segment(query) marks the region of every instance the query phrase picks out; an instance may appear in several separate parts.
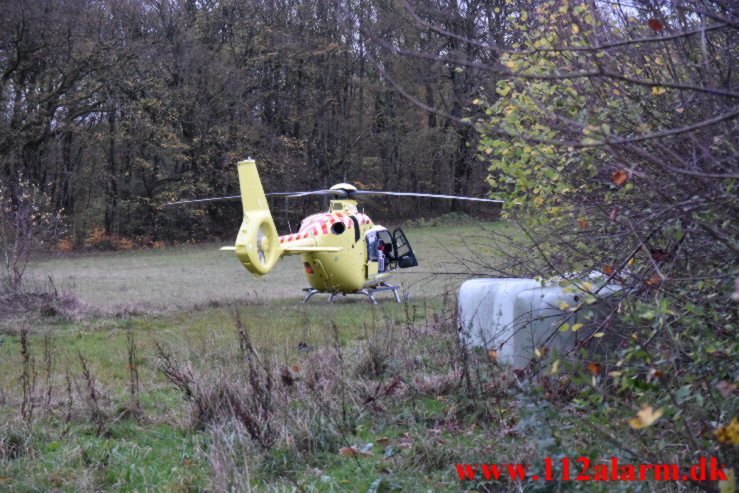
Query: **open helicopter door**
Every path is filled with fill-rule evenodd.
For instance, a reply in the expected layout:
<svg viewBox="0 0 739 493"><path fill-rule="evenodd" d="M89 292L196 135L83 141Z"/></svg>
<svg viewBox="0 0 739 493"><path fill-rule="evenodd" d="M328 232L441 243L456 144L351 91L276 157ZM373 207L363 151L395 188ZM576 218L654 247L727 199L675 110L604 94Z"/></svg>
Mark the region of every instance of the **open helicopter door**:
<svg viewBox="0 0 739 493"><path fill-rule="evenodd" d="M398 228L393 231L393 241L395 253L395 259L396 257L398 267L403 268L416 267L418 263L414 253L402 229Z"/></svg>

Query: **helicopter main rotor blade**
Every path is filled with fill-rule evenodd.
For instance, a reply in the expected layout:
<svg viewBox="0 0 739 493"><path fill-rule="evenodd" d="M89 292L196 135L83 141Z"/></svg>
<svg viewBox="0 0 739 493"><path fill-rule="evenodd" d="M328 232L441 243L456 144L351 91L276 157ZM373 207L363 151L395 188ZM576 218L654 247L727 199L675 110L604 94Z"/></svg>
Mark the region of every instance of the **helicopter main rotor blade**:
<svg viewBox="0 0 739 493"><path fill-rule="evenodd" d="M351 198L357 195L375 195L398 196L424 197L429 198L451 199L482 202L497 203L504 203L504 201L491 199L462 196L418 193L406 192L367 191L359 190L352 190L334 189L332 190L321 190L297 192L273 192L264 194L267 196L283 196L289 198L301 197L314 195L325 196L331 196L339 198ZM207 202L222 200L231 200L240 199L241 195L227 196L169 202L162 205L172 205Z"/></svg>
<svg viewBox="0 0 739 493"><path fill-rule="evenodd" d="M351 193L351 195L377 195L400 196L406 196L421 197L434 198L451 199L482 202L499 203L503 203L506 201L499 200L462 196L449 195L431 194L420 193L402 192L369 191L362 191L358 190Z"/></svg>
<svg viewBox="0 0 739 493"><path fill-rule="evenodd" d="M224 200L233 200L240 199L242 195L235 195L231 196L227 196L197 199L177 201L165 203L164 206L173 205L204 202ZM277 192L265 193L266 196L276 196L295 197L314 194L317 192L324 192L322 191L308 191L304 192Z"/></svg>
<svg viewBox="0 0 739 493"><path fill-rule="evenodd" d="M340 189L335 189L333 190L321 190L302 192L293 192L286 196L291 198L314 195L333 196L342 198L346 198L350 195L347 191Z"/></svg>
<svg viewBox="0 0 739 493"><path fill-rule="evenodd" d="M187 200L170 202L163 204L164 206L191 203L206 202L210 201L227 200L239 199L242 197L239 195L232 196L228 196L208 198Z"/></svg>

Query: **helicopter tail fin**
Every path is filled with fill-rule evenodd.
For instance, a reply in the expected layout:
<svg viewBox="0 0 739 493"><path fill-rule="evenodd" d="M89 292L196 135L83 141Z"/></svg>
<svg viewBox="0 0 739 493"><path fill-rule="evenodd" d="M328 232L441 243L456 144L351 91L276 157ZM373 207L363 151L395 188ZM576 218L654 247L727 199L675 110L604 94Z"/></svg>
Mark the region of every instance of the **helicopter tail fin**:
<svg viewBox="0 0 739 493"><path fill-rule="evenodd" d="M237 257L244 266L248 270L258 277L267 273L272 269L283 253L273 219L271 215L255 162L251 157L238 163L238 172L243 212L243 220L238 233L234 249Z"/></svg>

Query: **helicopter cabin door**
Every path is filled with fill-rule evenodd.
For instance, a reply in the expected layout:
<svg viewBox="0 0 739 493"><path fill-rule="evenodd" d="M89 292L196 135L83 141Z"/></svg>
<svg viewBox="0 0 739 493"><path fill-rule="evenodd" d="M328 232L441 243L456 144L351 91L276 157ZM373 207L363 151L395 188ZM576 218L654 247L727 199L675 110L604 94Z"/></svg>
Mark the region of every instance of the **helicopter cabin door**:
<svg viewBox="0 0 739 493"><path fill-rule="evenodd" d="M395 253L395 259L399 268L405 268L414 267L418 265L415 255L402 229L398 228L393 233L393 241Z"/></svg>

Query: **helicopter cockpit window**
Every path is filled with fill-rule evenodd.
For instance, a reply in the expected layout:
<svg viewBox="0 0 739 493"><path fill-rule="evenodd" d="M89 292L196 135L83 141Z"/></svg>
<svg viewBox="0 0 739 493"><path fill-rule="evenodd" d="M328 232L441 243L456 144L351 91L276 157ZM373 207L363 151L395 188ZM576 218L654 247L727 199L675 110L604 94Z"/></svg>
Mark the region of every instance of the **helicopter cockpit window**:
<svg viewBox="0 0 739 493"><path fill-rule="evenodd" d="M340 235L345 232L346 228L346 225L342 222L335 222L331 227L331 232L336 235Z"/></svg>
<svg viewBox="0 0 739 493"><path fill-rule="evenodd" d="M388 257L392 256L392 237L389 231L385 230L378 231L378 238L382 245L382 249L385 256Z"/></svg>
<svg viewBox="0 0 739 493"><path fill-rule="evenodd" d="M376 262L378 261L378 252L379 252L378 248L379 244L376 233L369 233L366 238L368 255L368 260Z"/></svg>
<svg viewBox="0 0 739 493"><path fill-rule="evenodd" d="M396 261L394 251L392 237L388 230L380 230L367 234L368 261L378 262L378 271L382 272L396 267Z"/></svg>

